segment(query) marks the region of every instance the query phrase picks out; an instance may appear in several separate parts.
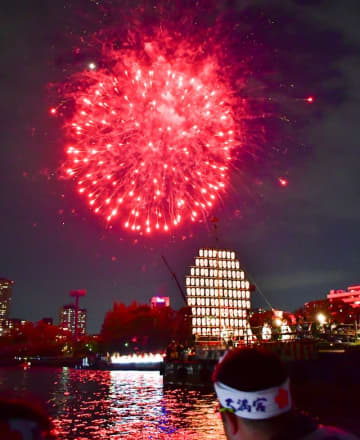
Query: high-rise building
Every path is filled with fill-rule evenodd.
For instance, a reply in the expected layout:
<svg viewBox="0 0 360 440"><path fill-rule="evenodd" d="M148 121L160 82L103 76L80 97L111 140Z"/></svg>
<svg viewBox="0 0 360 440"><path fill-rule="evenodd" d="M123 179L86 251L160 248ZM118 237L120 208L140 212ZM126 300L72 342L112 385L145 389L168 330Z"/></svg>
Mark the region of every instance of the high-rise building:
<svg viewBox="0 0 360 440"><path fill-rule="evenodd" d="M170 301L169 297L159 296L155 296L151 298L151 307L152 309L156 309L168 307L170 306Z"/></svg>
<svg viewBox="0 0 360 440"><path fill-rule="evenodd" d="M330 304L341 301L349 305L353 308L360 308L360 285L354 285L348 287L346 291L344 290L331 290L327 296L328 301L329 300Z"/></svg>
<svg viewBox="0 0 360 440"><path fill-rule="evenodd" d="M60 310L59 323L59 327L66 331L70 331L73 334L75 334L76 309L76 307L74 304L68 304L63 306ZM78 335L85 335L86 333L87 310L83 308L78 308Z"/></svg>
<svg viewBox="0 0 360 440"><path fill-rule="evenodd" d="M4 278L0 278L0 336L2 333L4 328L5 320L7 320L9 316L9 312L12 293L12 288L15 282Z"/></svg>
<svg viewBox="0 0 360 440"><path fill-rule="evenodd" d="M234 251L222 249L200 249L198 254L195 258L195 265L190 267L190 272L186 279L186 291L187 303L192 312L192 332L198 341L207 338L221 340L246 338L249 332L248 315L250 307L250 283L246 279L245 272L241 267Z"/></svg>

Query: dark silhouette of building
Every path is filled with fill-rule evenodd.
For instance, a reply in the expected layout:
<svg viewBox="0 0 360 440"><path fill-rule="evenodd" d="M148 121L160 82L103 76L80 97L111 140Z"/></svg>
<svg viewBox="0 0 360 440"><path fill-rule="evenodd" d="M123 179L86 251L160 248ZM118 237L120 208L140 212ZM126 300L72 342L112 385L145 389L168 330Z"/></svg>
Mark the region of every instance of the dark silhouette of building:
<svg viewBox="0 0 360 440"><path fill-rule="evenodd" d="M45 317L43 318L38 322L41 323L49 325L53 325L53 318L49 317Z"/></svg>

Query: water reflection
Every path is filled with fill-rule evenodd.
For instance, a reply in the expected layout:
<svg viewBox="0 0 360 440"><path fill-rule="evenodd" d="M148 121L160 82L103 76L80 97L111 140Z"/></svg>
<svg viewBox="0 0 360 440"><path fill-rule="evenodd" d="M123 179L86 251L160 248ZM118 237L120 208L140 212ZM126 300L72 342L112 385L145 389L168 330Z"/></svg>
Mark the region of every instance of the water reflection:
<svg viewBox="0 0 360 440"><path fill-rule="evenodd" d="M225 439L220 420L215 413L216 403L213 392L204 393L199 391L182 389L164 389L162 377L156 372L126 371L91 371L67 369L42 369L41 374L38 369L34 368L25 372L15 369L8 370L6 374L0 370L0 389L4 390L5 383L19 394L29 393L47 403L50 412L53 416L60 438L65 440L108 439L160 439L212 440Z"/></svg>

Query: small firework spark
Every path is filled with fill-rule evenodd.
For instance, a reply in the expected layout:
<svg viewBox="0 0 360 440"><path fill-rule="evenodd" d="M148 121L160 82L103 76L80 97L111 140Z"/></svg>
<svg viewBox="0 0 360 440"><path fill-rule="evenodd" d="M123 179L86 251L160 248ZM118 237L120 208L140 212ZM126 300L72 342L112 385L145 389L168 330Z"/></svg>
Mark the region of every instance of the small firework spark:
<svg viewBox="0 0 360 440"><path fill-rule="evenodd" d="M181 45L167 57L166 51L160 49L155 41L145 41L141 56L138 50L104 48L104 57L112 59L111 69L90 64L75 80L79 86L69 94L74 103L74 115L64 124L69 142L65 167L66 174L76 182L77 190L87 201L92 211L105 217L108 222L120 221L124 227L134 231L150 233L155 230L167 231L186 220L193 221L206 217L228 185L229 165L235 145L236 130L233 112L231 87L219 76L219 68L216 56L209 56L194 65L188 48Z"/></svg>
<svg viewBox="0 0 360 440"><path fill-rule="evenodd" d="M288 186L288 180L286 178L280 177L278 179L279 184L284 187Z"/></svg>

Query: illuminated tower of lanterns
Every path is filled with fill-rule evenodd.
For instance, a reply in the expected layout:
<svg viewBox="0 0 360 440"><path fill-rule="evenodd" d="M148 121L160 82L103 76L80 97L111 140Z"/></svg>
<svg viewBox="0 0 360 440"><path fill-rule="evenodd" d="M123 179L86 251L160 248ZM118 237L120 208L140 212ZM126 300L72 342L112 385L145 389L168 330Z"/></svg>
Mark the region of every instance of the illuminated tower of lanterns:
<svg viewBox="0 0 360 440"><path fill-rule="evenodd" d="M245 273L242 269L234 251L218 249L207 249L201 248L195 259L195 265L190 267L190 272L186 279L186 291L187 303L192 312L192 332L197 341L208 339L222 340L235 339L241 339L246 336L248 327L248 314L250 307L250 283L245 277Z"/></svg>

